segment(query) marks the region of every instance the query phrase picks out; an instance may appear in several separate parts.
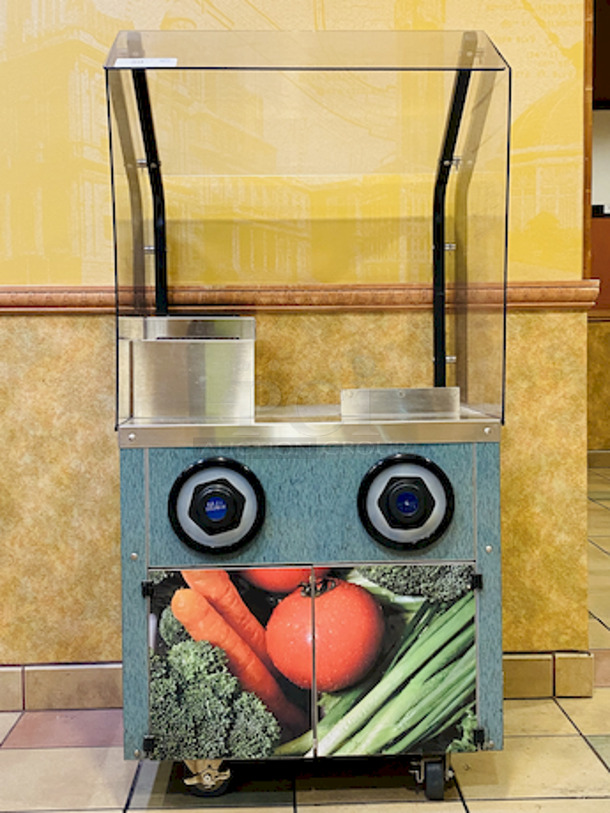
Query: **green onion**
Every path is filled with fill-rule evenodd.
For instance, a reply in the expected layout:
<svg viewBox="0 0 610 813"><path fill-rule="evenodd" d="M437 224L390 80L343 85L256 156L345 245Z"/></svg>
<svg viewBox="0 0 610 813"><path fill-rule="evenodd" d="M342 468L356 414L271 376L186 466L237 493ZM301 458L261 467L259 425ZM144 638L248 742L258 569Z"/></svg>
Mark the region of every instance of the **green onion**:
<svg viewBox="0 0 610 813"><path fill-rule="evenodd" d="M428 709L432 712L444 693L449 690L450 682L456 680L461 676L460 661L455 661L456 656L467 650L467 654L472 652L474 666L476 670L476 659L474 659L474 625L468 625L464 630L444 647L407 683L403 689L388 701L348 743L335 753L340 754L371 754L380 753L383 748L400 736L428 713Z"/></svg>
<svg viewBox="0 0 610 813"><path fill-rule="evenodd" d="M451 723L451 718L455 717L458 711L465 712L464 705L475 690L476 678L476 657L473 648L467 655L459 670L457 670L449 685L442 685L432 692L428 698L425 707L427 712L417 724L401 738L381 752L388 754L398 754L407 752L414 744L423 739L431 739Z"/></svg>
<svg viewBox="0 0 610 813"><path fill-rule="evenodd" d="M432 621L409 646L406 640L401 647L394 663L363 698L352 707L349 712L320 739L317 750L318 757L331 755L368 723L371 719L406 682L440 650L449 645L465 626L473 624L475 605L474 594L470 592L444 612L436 615Z"/></svg>

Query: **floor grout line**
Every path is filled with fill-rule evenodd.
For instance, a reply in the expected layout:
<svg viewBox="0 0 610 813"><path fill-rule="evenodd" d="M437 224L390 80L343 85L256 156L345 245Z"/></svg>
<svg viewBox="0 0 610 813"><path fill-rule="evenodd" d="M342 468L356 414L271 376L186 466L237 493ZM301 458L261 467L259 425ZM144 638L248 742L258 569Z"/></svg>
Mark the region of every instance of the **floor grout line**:
<svg viewBox="0 0 610 813"><path fill-rule="evenodd" d="M564 715L576 730L585 743L605 769L608 770L608 767L606 763L595 749L591 743L575 722L561 705L555 697L554 701ZM589 736L595 736L594 734Z"/></svg>
<svg viewBox="0 0 610 813"><path fill-rule="evenodd" d="M545 802L566 801L578 802L581 801L601 801L610 800L610 794L606 794L598 796L587 795L567 796L524 796L526 795L504 797L494 796L477 797L470 800L477 803L484 802L540 802L543 806ZM544 807L538 807L537 810L544 811ZM519 809L515 809L515 813L519 813ZM503 813L503 811L498 812Z"/></svg>
<svg viewBox="0 0 610 813"><path fill-rule="evenodd" d="M592 545L599 551L604 554L608 556L610 556L610 551L608 551L601 546L596 542L594 538L590 537L588 537L588 542Z"/></svg>
<svg viewBox="0 0 610 813"><path fill-rule="evenodd" d="M610 626L601 618L594 613L589 609L589 616L599 623L605 628L609 631L610 631Z"/></svg>
<svg viewBox="0 0 610 813"><path fill-rule="evenodd" d="M459 798L463 806L465 813L470 813L469 808L462 791L456 774L454 773L453 777L453 781L456 789L458 793Z"/></svg>
<svg viewBox="0 0 610 813"><path fill-rule="evenodd" d="M601 500L598 498L594 498L587 496L587 500L595 505L604 509L605 510L610 511L610 506L603 505ZM604 498L602 499L606 502L610 502L610 495L608 499Z"/></svg>
<svg viewBox="0 0 610 813"><path fill-rule="evenodd" d="M123 807L123 813L127 813L129 809L132 799L135 793L137 783L139 776L143 763L142 761L139 761L134 774L129 790L127 798Z"/></svg>

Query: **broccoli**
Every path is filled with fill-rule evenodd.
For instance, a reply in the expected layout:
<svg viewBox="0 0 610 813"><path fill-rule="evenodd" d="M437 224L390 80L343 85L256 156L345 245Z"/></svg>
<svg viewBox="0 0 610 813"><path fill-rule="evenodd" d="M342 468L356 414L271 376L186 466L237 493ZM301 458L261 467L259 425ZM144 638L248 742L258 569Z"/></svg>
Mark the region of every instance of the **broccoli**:
<svg viewBox="0 0 610 813"><path fill-rule="evenodd" d="M161 614L159 621L159 635L168 649L180 642L191 640L190 636L182 624L175 617L170 607L166 607Z"/></svg>
<svg viewBox="0 0 610 813"><path fill-rule="evenodd" d="M278 745L280 730L277 720L266 708L262 701L254 694L250 692L243 692L238 697L233 706L235 717L234 723L230 731L228 740L229 752L233 758L238 759L266 756Z"/></svg>
<svg viewBox="0 0 610 813"><path fill-rule="evenodd" d="M205 641L192 641L168 608L162 615L158 630L168 648L166 654L150 653L150 732L155 740L151 755L156 760L173 759L177 760L209 758L259 759L270 756L280 741L280 724L255 694L243 691L239 682L229 671L225 652Z"/></svg>
<svg viewBox="0 0 610 813"><path fill-rule="evenodd" d="M458 724L458 728L461 733L461 737L454 739L447 748L447 752L473 752L477 750L475 743L474 733L478 726L477 718L473 706L470 706L467 710L460 723Z"/></svg>
<svg viewBox="0 0 610 813"><path fill-rule="evenodd" d="M417 596L440 602L452 602L472 589L473 566L465 564L453 564L431 565L425 564L403 565L385 565L358 566L357 572L367 579L399 596Z"/></svg>

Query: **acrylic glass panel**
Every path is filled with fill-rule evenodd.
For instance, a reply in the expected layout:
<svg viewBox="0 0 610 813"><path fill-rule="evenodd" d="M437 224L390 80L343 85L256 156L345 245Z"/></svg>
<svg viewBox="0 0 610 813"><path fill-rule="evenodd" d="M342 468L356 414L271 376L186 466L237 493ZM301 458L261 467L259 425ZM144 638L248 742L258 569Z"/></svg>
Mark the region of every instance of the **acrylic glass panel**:
<svg viewBox="0 0 610 813"><path fill-rule="evenodd" d="M482 32L121 32L107 61L115 210L116 260L119 312L122 316L158 313L158 215L151 193L151 173L142 126L141 85L145 80L163 187L169 313L193 313L205 288L321 285L396 285L432 291L435 276L433 254L436 188L456 99L456 81L467 78L443 207L445 224L442 254L446 277L447 383L460 386L462 406L499 418L503 411L506 235L510 69Z"/></svg>

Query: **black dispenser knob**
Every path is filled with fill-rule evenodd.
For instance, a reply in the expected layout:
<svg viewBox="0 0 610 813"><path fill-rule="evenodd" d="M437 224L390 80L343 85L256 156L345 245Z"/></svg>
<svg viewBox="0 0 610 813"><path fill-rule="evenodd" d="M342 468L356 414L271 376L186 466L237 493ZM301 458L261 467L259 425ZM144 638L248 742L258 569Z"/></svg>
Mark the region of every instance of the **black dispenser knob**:
<svg viewBox="0 0 610 813"><path fill-rule="evenodd" d="M265 493L258 479L248 467L237 461L222 456L198 461L181 473L172 486L168 500L168 517L174 532L188 546L201 552L214 553L237 549L251 541L261 528L265 518Z"/></svg>
<svg viewBox="0 0 610 813"><path fill-rule="evenodd" d="M209 483L197 485L193 491L188 513L189 517L202 529L210 535L218 534L238 527L242 517L245 504L245 499L243 494L229 482L225 479L219 479Z"/></svg>
<svg viewBox="0 0 610 813"><path fill-rule="evenodd" d="M429 546L443 535L451 523L454 511L454 492L448 476L437 464L421 456L408 453L399 453L380 460L370 468L363 478L359 489L357 501L359 517L365 529L372 538L385 546L401 550L420 549Z"/></svg>
<svg viewBox="0 0 610 813"><path fill-rule="evenodd" d="M388 482L379 498L378 503L381 512L391 527L396 528L420 528L432 514L435 504L434 499L423 479L419 477L392 477Z"/></svg>

